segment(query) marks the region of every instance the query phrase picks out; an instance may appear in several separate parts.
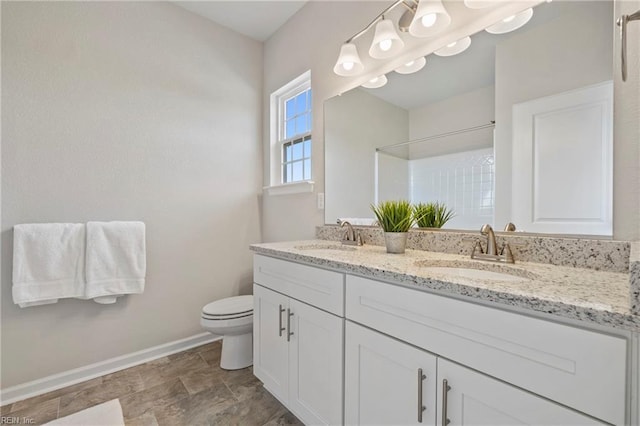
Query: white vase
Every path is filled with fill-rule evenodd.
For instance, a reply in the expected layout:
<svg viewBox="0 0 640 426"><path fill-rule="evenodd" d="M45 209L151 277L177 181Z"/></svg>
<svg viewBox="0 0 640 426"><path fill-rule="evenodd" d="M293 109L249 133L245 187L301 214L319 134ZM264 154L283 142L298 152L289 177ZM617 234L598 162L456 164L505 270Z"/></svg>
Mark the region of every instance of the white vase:
<svg viewBox="0 0 640 426"><path fill-rule="evenodd" d="M401 254L406 252L405 251L408 233L406 232L385 232L385 242L387 253Z"/></svg>

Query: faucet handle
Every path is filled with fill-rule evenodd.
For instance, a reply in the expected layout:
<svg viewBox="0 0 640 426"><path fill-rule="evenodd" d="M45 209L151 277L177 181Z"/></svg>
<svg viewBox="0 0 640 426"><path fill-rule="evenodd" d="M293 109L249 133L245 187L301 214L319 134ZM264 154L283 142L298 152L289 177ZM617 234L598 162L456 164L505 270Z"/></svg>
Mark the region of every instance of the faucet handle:
<svg viewBox="0 0 640 426"><path fill-rule="evenodd" d="M502 247L500 253L501 256L504 256L506 264L507 263L515 263L515 261L511 247L509 243L505 242Z"/></svg>
<svg viewBox="0 0 640 426"><path fill-rule="evenodd" d="M516 231L516 225L511 222L510 222L506 224L504 230L506 232L512 232Z"/></svg>
<svg viewBox="0 0 640 426"><path fill-rule="evenodd" d="M478 254L484 254L484 251L481 244L480 240L476 239L475 238L473 249L472 248L471 258L474 258L474 256L476 253L477 250Z"/></svg>

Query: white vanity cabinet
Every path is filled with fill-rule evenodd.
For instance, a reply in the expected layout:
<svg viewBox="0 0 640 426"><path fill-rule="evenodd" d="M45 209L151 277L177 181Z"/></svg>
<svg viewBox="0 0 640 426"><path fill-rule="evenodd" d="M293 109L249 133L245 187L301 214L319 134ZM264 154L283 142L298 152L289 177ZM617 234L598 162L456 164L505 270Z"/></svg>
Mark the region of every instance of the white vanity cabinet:
<svg viewBox="0 0 640 426"><path fill-rule="evenodd" d="M436 421L436 356L351 322L347 322L345 338L345 425L434 425Z"/></svg>
<svg viewBox="0 0 640 426"><path fill-rule="evenodd" d="M343 372L343 347L344 325L343 313L344 275L339 273L256 255L254 261L254 374L264 383L265 387L306 424L342 424L343 394L342 390ZM336 313L326 312L329 308Z"/></svg>
<svg viewBox="0 0 640 426"><path fill-rule="evenodd" d="M514 425L523 424L556 425L628 424L635 422L638 403L630 402L637 393L639 379L632 379L629 372L638 372L629 360L640 351L640 344L629 345L629 335L600 332L494 307L340 272L257 254L254 258L254 373L275 396L306 424L389 425Z"/></svg>
<svg viewBox="0 0 640 426"><path fill-rule="evenodd" d="M438 359L438 404L443 404L442 380L448 380L453 391L447 395L454 401L452 422L465 420L465 424L477 424L483 421L469 421L482 405L488 413L502 413L513 420L492 419L488 424L519 423L515 420L537 424L591 424L590 420L578 411L613 424L625 424L627 408L627 340L613 336L475 304L364 278L347 275L346 283L346 316L348 324L353 321L437 355ZM512 398L506 404L517 408L502 408L500 398L492 399L489 395L494 391L503 398ZM442 376L448 371L467 386L452 385L453 380ZM352 363L346 366L347 383L351 373ZM346 348L353 346L347 331ZM477 372L452 364L446 360L471 368ZM349 393L351 388L347 387L346 401L353 397ZM393 341L389 347L395 347L397 342Z"/></svg>
<svg viewBox="0 0 640 426"><path fill-rule="evenodd" d="M605 424L575 411L477 372L415 347L359 325L347 321L346 328L345 361L345 425L501 425L573 425L580 426Z"/></svg>

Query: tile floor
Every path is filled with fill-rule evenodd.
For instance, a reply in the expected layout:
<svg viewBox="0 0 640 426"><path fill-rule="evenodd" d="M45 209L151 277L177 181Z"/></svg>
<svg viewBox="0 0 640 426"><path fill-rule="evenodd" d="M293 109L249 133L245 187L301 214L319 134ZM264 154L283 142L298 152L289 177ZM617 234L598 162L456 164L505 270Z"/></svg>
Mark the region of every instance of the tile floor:
<svg viewBox="0 0 640 426"><path fill-rule="evenodd" d="M263 388L261 382L252 374L252 367L234 371L221 370L219 366L221 342L217 341L144 364L1 407L1 415L6 416L33 419L35 426L112 399L119 398L127 426L154 425L186 426L207 425L239 425L246 426L299 425L303 424Z"/></svg>

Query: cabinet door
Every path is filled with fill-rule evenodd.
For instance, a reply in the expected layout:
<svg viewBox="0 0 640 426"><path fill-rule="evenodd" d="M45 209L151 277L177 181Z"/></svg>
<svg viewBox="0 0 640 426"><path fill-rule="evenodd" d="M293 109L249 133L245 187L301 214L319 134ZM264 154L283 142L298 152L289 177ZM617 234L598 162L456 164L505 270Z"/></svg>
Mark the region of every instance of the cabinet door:
<svg viewBox="0 0 640 426"><path fill-rule="evenodd" d="M289 408L306 424L322 424L335 425L342 424L342 413L343 391L342 385L343 369L343 351L344 319L340 318L296 300L290 298L290 328L289 357Z"/></svg>
<svg viewBox="0 0 640 426"><path fill-rule="evenodd" d="M345 425L416 425L420 424L434 425L436 418L436 356L348 321L346 325L345 352Z"/></svg>
<svg viewBox="0 0 640 426"><path fill-rule="evenodd" d="M451 426L460 425L490 425L494 426L505 425L513 426L518 425L561 425L565 426L574 425L601 425L605 424L572 410L477 372L439 358L438 363L438 398L441 408L438 412L438 424ZM443 423L443 414L449 421ZM447 385L449 390L444 390Z"/></svg>
<svg viewBox="0 0 640 426"><path fill-rule="evenodd" d="M271 393L282 401L286 401L288 390L288 351L286 321L286 312L289 302L287 297L258 285L254 284L253 342L254 364L254 373Z"/></svg>

